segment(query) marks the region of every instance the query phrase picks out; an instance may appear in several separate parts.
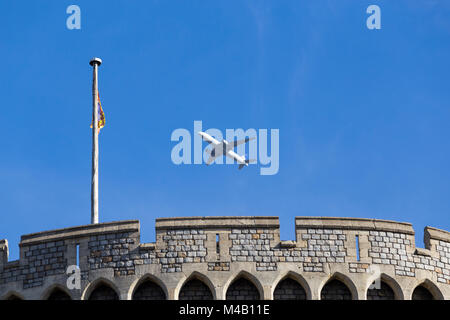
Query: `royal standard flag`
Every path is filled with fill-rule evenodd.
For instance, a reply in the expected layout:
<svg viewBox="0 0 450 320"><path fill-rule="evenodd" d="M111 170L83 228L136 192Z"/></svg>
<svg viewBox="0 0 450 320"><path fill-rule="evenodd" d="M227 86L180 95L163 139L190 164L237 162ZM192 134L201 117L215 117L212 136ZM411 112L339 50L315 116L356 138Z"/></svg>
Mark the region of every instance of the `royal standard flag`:
<svg viewBox="0 0 450 320"><path fill-rule="evenodd" d="M100 129L104 127L105 123L105 116L103 111L102 108L99 96L99 93L98 96L98 100L97 98L98 104L98 116L97 114L98 120L98 132L100 132ZM91 122L91 127L92 129L93 125Z"/></svg>

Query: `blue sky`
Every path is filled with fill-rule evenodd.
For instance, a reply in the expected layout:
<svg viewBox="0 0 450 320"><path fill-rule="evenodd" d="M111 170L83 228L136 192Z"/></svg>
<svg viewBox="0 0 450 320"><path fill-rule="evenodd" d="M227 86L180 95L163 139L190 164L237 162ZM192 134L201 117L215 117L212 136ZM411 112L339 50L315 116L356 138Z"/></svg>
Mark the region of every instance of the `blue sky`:
<svg viewBox="0 0 450 320"><path fill-rule="evenodd" d="M100 135L100 222L139 218L143 242L154 241L154 221L155 217L226 215L275 215L280 217L282 239L294 239L294 216L337 216L387 219L411 222L415 228L417 245L422 247L423 227L429 225L450 231L450 86L450 5L445 1L296 1L23 1L0 2L0 237L9 240L11 258L18 258L18 243L22 234L90 223L91 129L91 90L92 70L88 63L94 55L104 59L99 71L99 88L107 123ZM170 155L175 143L170 141L171 132L179 127L193 131L193 120L203 120L203 128L276 128L280 130L280 168L277 175L260 176L258 164L238 171L236 166L173 165ZM81 30L68 30L66 9L71 3L81 7ZM368 30L366 9L372 3L381 7L381 30Z"/></svg>

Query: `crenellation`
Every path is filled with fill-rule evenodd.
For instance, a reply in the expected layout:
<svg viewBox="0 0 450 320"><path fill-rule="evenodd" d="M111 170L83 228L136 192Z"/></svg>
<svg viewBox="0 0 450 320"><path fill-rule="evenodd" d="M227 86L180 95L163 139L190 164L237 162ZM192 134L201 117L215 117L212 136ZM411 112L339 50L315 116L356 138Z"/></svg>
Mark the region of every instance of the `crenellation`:
<svg viewBox="0 0 450 320"><path fill-rule="evenodd" d="M76 263L76 246L79 245L82 288L87 288L98 277L105 277L122 285L148 274L170 283L194 272L204 272L213 284L218 281L218 288L231 285L220 282L234 274L245 271L259 279L267 279L289 270L307 281L315 282L325 278L333 278L333 274L346 275L354 281L368 282L375 269L406 286L426 276L445 297L450 292L450 237L448 232L430 227L425 228L425 249L415 248L414 233L411 224L369 219L296 217L296 240L281 240L278 217L194 217L156 219L156 243L140 243L140 223L134 220L114 222L48 231L22 236L20 246L20 260L8 262L8 244L6 240L0 241L0 298L8 293L9 288L20 289L23 296L40 294L53 280L64 284L67 279L66 268ZM342 288L338 286L327 293L323 297L342 295ZM380 299L379 294L371 291L370 298ZM278 297L289 296L286 292L280 289ZM192 292L186 291L183 297L192 297ZM142 296L161 296L147 292ZM217 293L213 296L226 297L225 293ZM239 296L235 291L230 297Z"/></svg>
<svg viewBox="0 0 450 320"><path fill-rule="evenodd" d="M9 253L8 241L5 239L1 239L0 242L0 270L2 269L4 265L6 265L8 261Z"/></svg>

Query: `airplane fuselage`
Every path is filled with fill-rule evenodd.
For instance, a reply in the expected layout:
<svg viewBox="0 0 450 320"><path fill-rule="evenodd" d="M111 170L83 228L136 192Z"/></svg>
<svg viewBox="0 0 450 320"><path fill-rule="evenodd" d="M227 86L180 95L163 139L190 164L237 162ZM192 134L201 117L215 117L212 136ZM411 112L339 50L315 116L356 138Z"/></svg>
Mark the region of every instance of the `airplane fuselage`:
<svg viewBox="0 0 450 320"><path fill-rule="evenodd" d="M210 152L210 156L212 160L211 162L216 158L224 155L229 157L237 161L241 165L248 166L248 162L246 162L245 156L241 156L233 151L234 145L229 143L225 139L220 142L214 138L210 135L204 132L198 132L202 137L205 141L209 142L212 146L212 150ZM209 160L207 163L208 164Z"/></svg>

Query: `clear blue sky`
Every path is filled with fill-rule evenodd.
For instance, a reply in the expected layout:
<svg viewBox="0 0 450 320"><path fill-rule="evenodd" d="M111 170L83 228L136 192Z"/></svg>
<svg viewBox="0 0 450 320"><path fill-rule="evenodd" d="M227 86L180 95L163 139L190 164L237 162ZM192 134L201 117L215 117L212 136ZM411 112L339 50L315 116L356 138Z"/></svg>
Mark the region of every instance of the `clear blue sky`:
<svg viewBox="0 0 450 320"><path fill-rule="evenodd" d="M2 0L0 6L0 237L9 239L11 258L17 258L20 235L35 232L90 223L91 129L91 90L92 70L88 63L93 56L102 57L99 87L107 124L100 134L100 222L137 218L141 221L142 241L154 241L154 221L155 217L226 215L275 215L280 217L282 239L294 239L294 216L338 216L388 219L411 222L416 230L417 245L422 247L423 228L427 225L450 230L450 3L446 1L318 1L174 1L20 1ZM177 128L192 129L194 120L202 120L205 128L280 128L280 169L277 175L261 176L257 165L239 171L235 166L175 165L171 162L171 132ZM365 9L371 4L380 5L382 30L367 30ZM68 30L66 9L72 3L81 7L81 30Z"/></svg>

